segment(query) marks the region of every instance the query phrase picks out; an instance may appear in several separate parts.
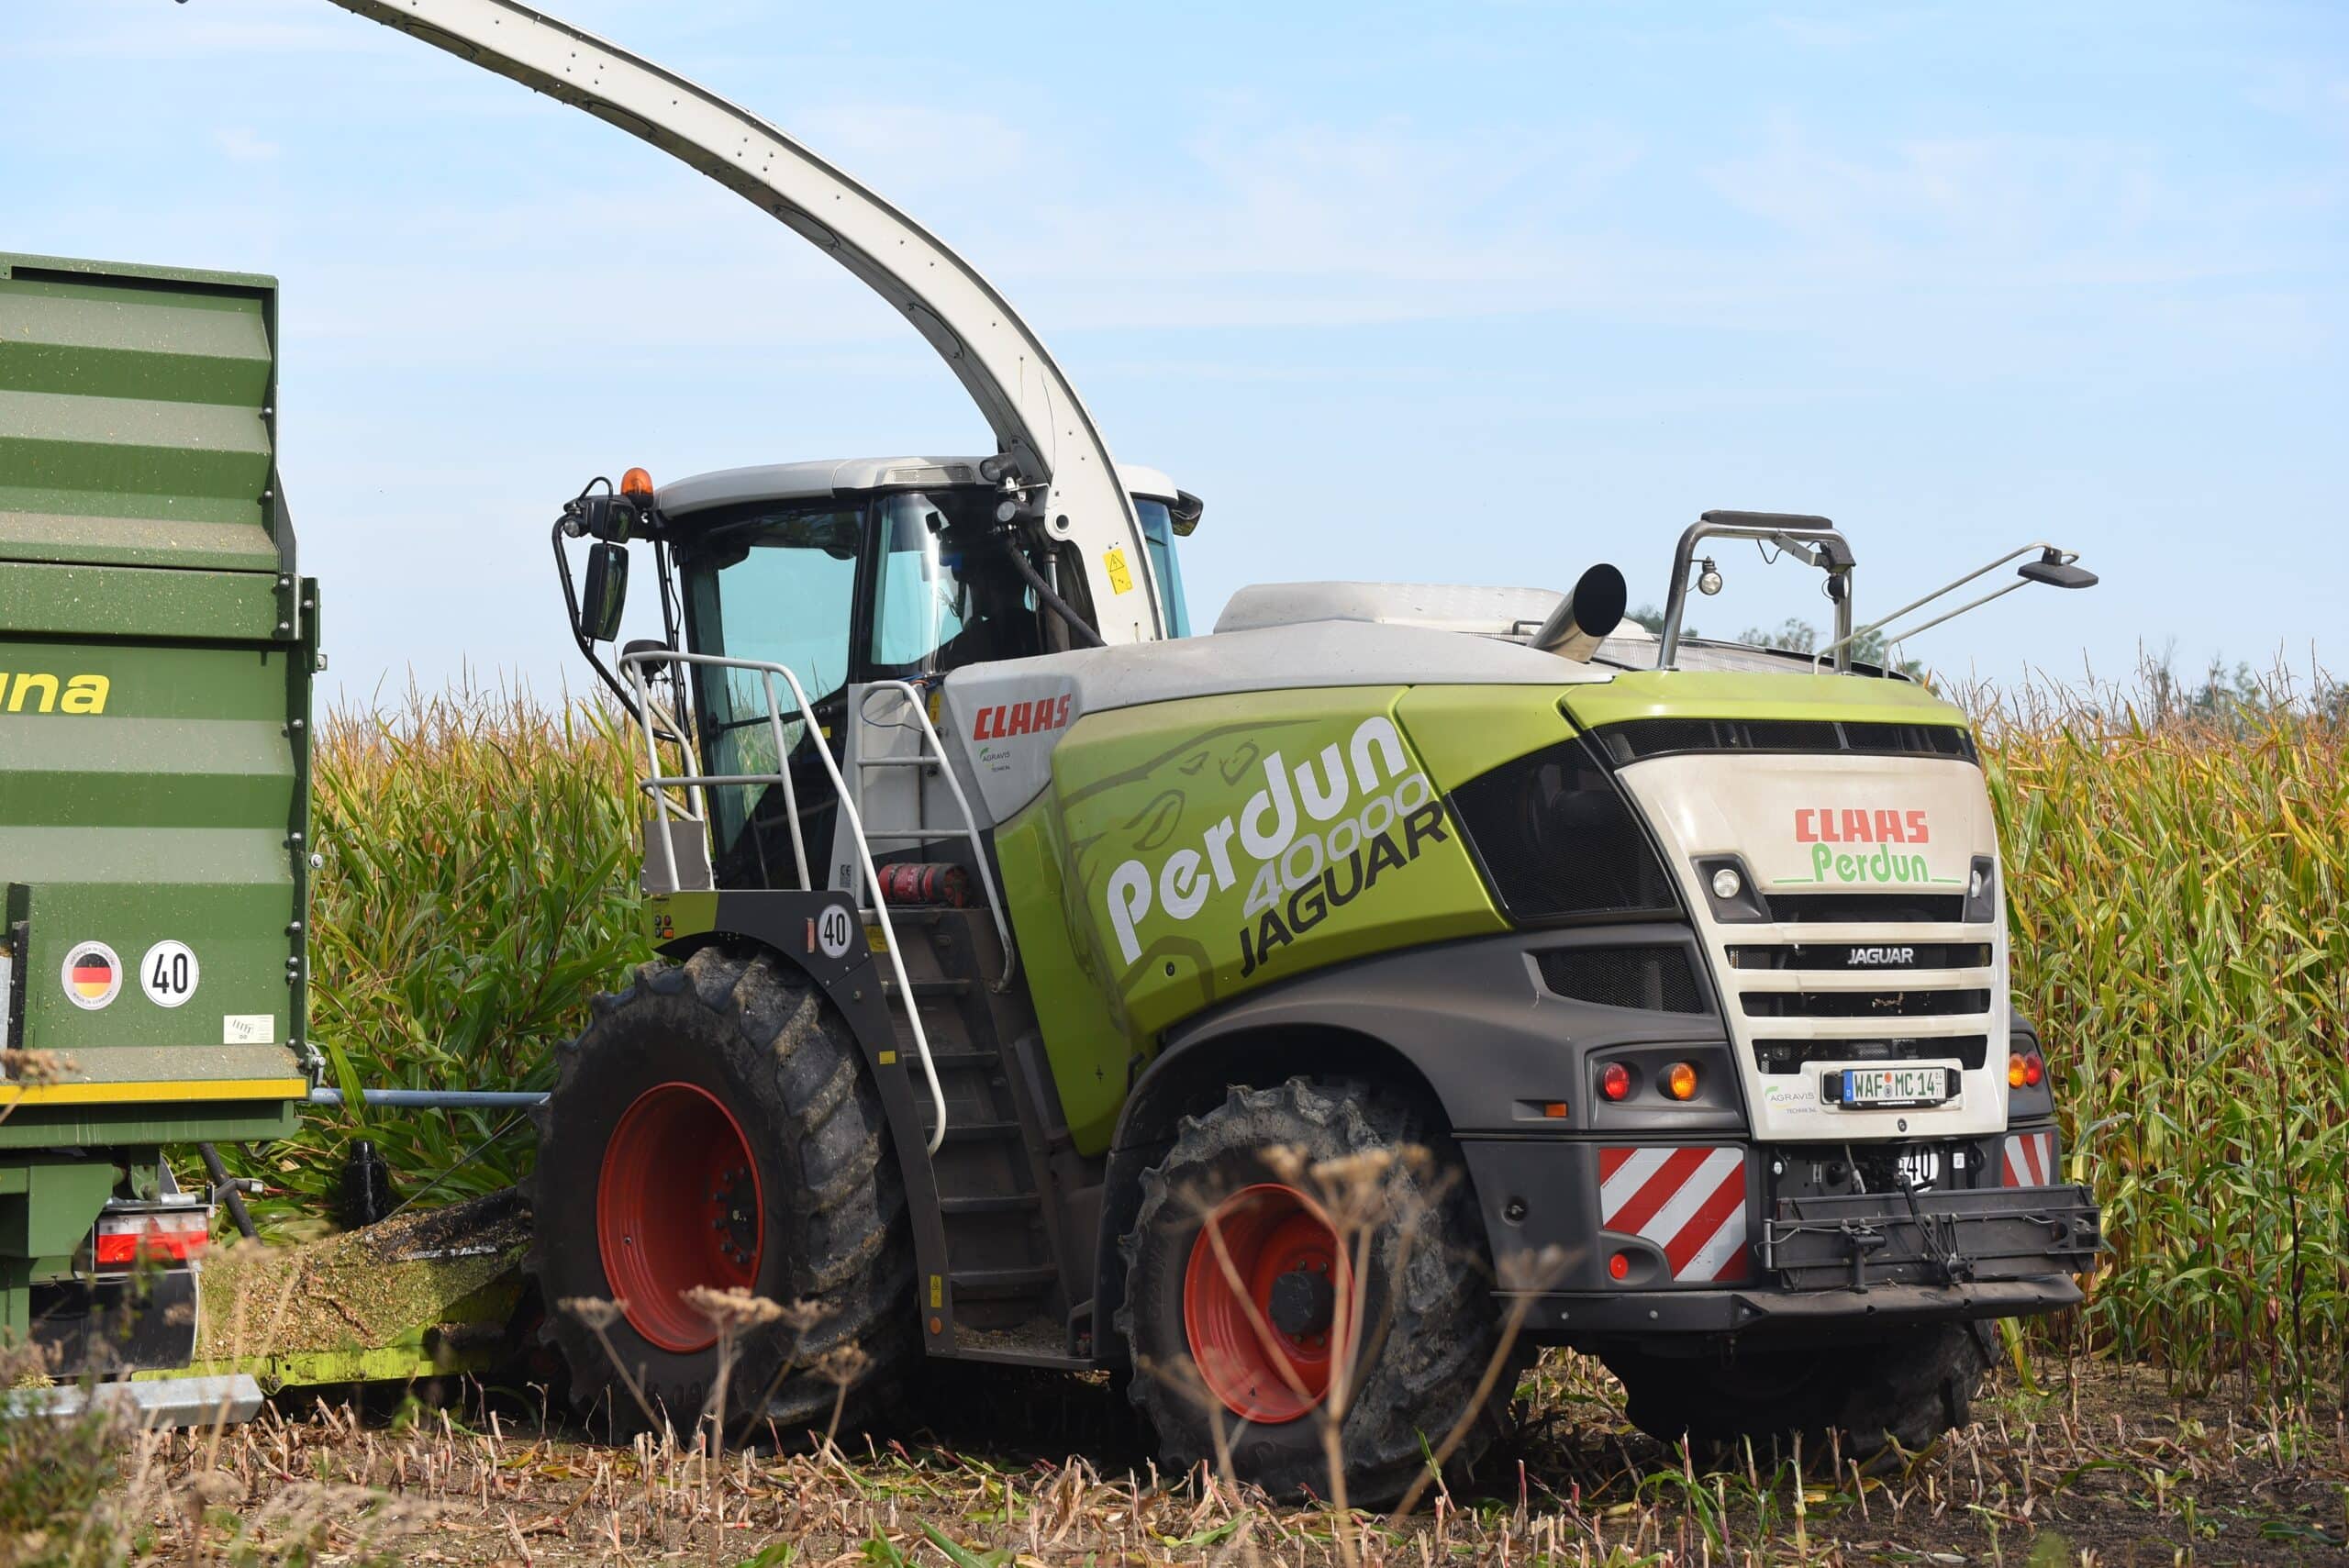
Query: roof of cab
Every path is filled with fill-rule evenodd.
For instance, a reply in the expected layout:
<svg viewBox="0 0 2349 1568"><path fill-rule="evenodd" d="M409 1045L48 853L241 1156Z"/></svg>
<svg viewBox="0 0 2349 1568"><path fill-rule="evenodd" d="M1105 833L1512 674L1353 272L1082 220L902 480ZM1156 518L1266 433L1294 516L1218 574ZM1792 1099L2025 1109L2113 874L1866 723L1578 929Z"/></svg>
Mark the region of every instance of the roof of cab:
<svg viewBox="0 0 2349 1568"><path fill-rule="evenodd" d="M887 488L911 488L980 484L979 457L896 456L767 464L716 471L682 479L659 487L658 503L662 511L673 517L744 502L818 500ZM1171 479L1159 470L1120 463L1119 476L1131 495L1170 500L1178 494Z"/></svg>

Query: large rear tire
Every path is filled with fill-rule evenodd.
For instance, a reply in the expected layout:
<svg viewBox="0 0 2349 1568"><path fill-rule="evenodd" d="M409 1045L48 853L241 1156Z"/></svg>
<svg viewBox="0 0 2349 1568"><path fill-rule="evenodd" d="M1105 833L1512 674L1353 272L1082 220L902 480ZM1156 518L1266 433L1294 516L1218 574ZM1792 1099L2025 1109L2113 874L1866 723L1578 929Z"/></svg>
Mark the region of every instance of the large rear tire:
<svg viewBox="0 0 2349 1568"><path fill-rule="evenodd" d="M732 1333L737 1355L727 1379L725 1425L796 1440L829 1424L839 1400L845 1426L862 1425L896 1390L914 1346L913 1271L903 1191L879 1099L845 1021L805 975L768 955L743 956L713 949L641 966L626 992L598 999L590 1028L559 1051L559 1082L538 1115L539 1153L531 1185L536 1233L527 1264L546 1306L544 1334L563 1354L574 1405L625 1433L669 1425L685 1432L710 1410L722 1340L712 1316L684 1299L694 1288L733 1289L804 1311Z"/></svg>
<svg viewBox="0 0 2349 1568"><path fill-rule="evenodd" d="M1333 1478L1325 1442L1334 1395L1345 1401L1336 1448L1349 1505L1391 1505L1427 1473L1426 1458L1464 1424L1447 1469L1463 1473L1508 1431L1510 1402L1531 1348L1505 1347L1472 1194L1448 1139L1389 1100L1297 1079L1275 1089L1233 1088L1222 1106L1184 1122L1163 1162L1143 1174L1141 1213L1125 1244L1128 1292L1117 1320L1135 1362L1128 1394L1157 1436L1162 1471L1177 1474L1228 1451L1233 1475L1284 1497L1332 1496Z"/></svg>
<svg viewBox="0 0 2349 1568"><path fill-rule="evenodd" d="M1833 1440L1844 1461L1870 1462L1900 1450L1918 1451L1970 1419L1970 1405L1989 1362L1974 1324L1930 1326L1879 1341L1820 1349L1746 1344L1726 1356L1666 1357L1628 1347L1606 1351L1601 1357L1625 1386L1631 1422L1659 1440L1677 1443L1685 1434L1700 1451L1731 1458L1748 1441L1759 1454L1791 1452L1790 1440L1799 1434L1806 1456L1825 1454Z"/></svg>

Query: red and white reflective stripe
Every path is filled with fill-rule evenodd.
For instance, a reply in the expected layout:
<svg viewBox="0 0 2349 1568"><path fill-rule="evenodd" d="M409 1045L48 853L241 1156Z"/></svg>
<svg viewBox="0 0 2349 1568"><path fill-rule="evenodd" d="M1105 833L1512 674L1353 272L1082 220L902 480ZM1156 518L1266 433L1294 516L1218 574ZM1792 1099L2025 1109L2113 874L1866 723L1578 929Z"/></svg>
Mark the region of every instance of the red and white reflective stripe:
<svg viewBox="0 0 2349 1568"><path fill-rule="evenodd" d="M96 1226L93 1256L96 1266L128 1268L136 1264L142 1253L150 1259L184 1262L201 1253L208 1243L210 1215L203 1207L164 1212L134 1212L102 1216Z"/></svg>
<svg viewBox="0 0 2349 1568"><path fill-rule="evenodd" d="M2054 1134L2051 1131L2009 1135L2005 1140L2001 1178L2002 1185L2007 1187L2043 1186L2054 1184Z"/></svg>
<svg viewBox="0 0 2349 1568"><path fill-rule="evenodd" d="M1735 1147L1602 1147L1599 1152L1601 1229L1637 1236L1663 1250L1674 1281L1726 1281L1745 1278L1750 1269L1744 1150Z"/></svg>

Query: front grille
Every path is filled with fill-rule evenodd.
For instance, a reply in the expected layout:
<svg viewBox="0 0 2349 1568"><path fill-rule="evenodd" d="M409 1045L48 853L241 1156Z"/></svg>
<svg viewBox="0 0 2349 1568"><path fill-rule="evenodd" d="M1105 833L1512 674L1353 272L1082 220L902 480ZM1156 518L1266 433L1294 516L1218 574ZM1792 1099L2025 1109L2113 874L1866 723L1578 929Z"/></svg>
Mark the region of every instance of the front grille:
<svg viewBox="0 0 2349 1568"><path fill-rule="evenodd" d="M1987 1037L1985 1033L1950 1036L1892 1038L1877 1040L1824 1039L1756 1039L1753 1044L1757 1062L1764 1073L1793 1074L1813 1061L1843 1063L1883 1062L1955 1061L1967 1070L1980 1069L1987 1057Z"/></svg>
<svg viewBox="0 0 2349 1568"><path fill-rule="evenodd" d="M1729 963L1739 969L1817 972L1881 971L1890 978L1909 972L1989 966L1992 950L1988 943L1886 943L1855 941L1776 946L1738 944L1728 949Z"/></svg>
<svg viewBox="0 0 2349 1568"><path fill-rule="evenodd" d="M1930 1017L1986 1013L1989 1007L1989 991L1981 989L1861 992L1748 992L1742 997L1745 1015L1755 1018L1888 1018Z"/></svg>
<svg viewBox="0 0 2349 1568"><path fill-rule="evenodd" d="M1765 900L1771 919L1782 923L1957 923L1964 917L1964 895L1843 893L1796 894L1770 893Z"/></svg>
<svg viewBox="0 0 2349 1568"><path fill-rule="evenodd" d="M1566 948L1541 951L1535 956L1544 985L1559 995L1603 1006L1683 1014L1703 1014L1709 1012L1686 951L1676 946L1658 945Z"/></svg>
<svg viewBox="0 0 2349 1568"><path fill-rule="evenodd" d="M1664 755L1712 752L1853 753L1939 757L1979 763L1971 733L1954 725L1791 720L1662 717L1623 721L1598 728L1593 735L1617 766Z"/></svg>

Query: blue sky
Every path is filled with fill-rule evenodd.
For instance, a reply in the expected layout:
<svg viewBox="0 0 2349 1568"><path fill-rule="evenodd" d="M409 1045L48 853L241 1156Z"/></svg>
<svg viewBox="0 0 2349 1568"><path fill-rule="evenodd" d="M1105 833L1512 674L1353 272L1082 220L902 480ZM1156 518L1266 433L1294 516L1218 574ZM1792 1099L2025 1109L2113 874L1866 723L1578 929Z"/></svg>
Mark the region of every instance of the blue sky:
<svg viewBox="0 0 2349 1568"><path fill-rule="evenodd" d="M2076 547L2106 584L2085 595L2028 590L1909 648L1952 674L2125 674L2141 648L2349 669L2341 539L2349 396L2349 6L1736 6L1514 4L1111 6L558 0L564 15L750 106L911 211L987 272L1052 345L1121 457L1166 468L1209 504L1185 561L1197 619L1245 582L1324 577L1558 584L1609 559L1654 600L1679 528L1711 506L1825 512L1845 526L1861 558L1864 613L2036 537ZM0 8L0 248L274 272L284 283L283 467L310 570L326 579L333 689L353 697L459 675L581 687L544 551L551 513L588 475L640 462L663 478L740 462L987 445L958 386L896 316L767 217L622 133L314 0L12 0ZM1716 632L1825 610L1809 583L1725 550L1729 592L1697 618Z"/></svg>

